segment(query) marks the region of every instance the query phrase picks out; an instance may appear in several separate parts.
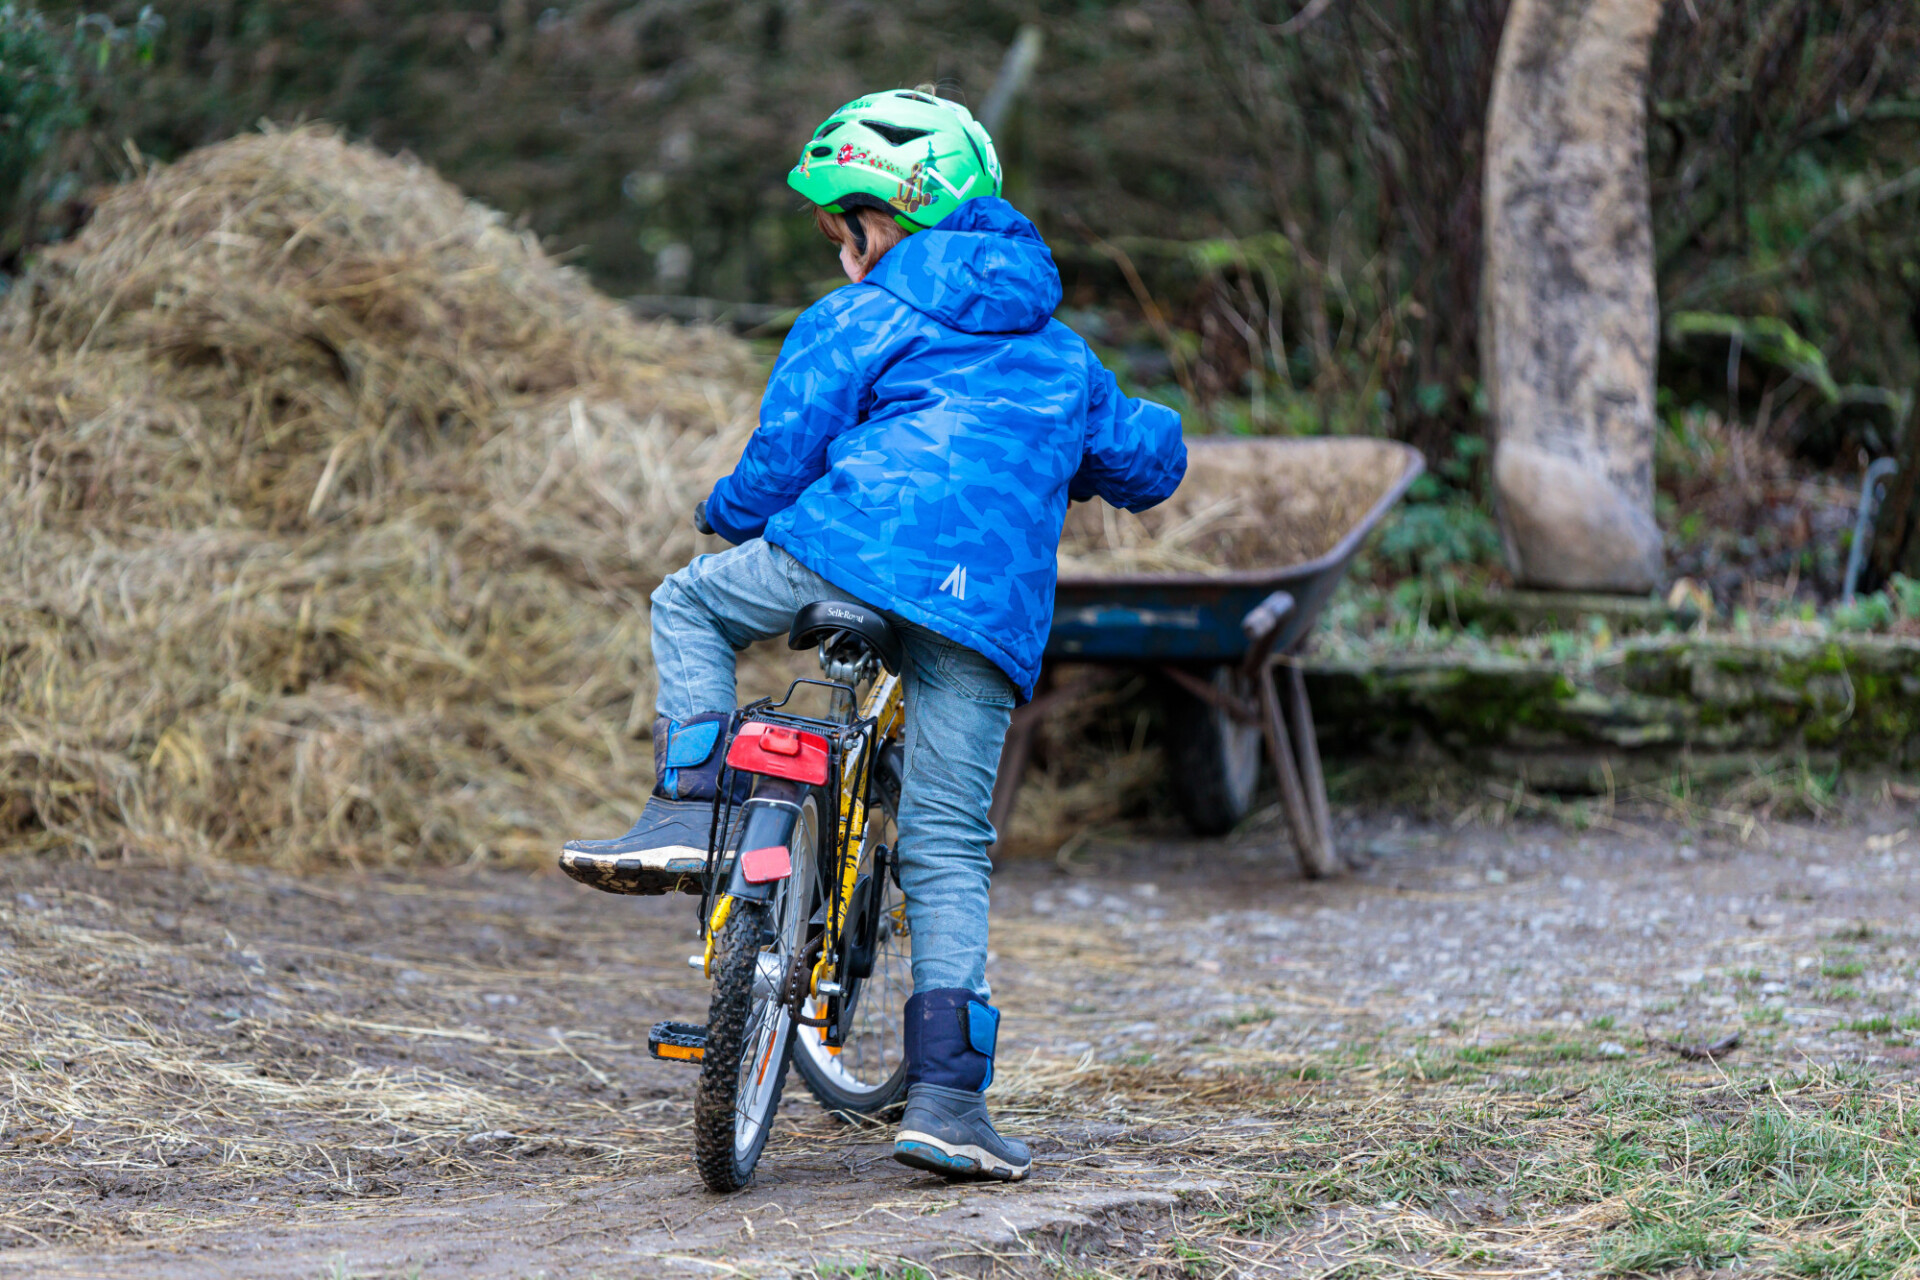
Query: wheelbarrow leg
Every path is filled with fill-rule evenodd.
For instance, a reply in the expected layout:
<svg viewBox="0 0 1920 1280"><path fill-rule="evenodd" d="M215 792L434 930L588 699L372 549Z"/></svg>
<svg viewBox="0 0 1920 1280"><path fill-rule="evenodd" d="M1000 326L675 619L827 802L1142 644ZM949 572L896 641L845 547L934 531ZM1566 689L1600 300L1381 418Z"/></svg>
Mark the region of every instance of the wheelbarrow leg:
<svg viewBox="0 0 1920 1280"><path fill-rule="evenodd" d="M998 767L988 816L997 836L988 853L997 857L1004 849L1008 824L1030 760L1036 734L1043 718L1059 706L1088 691L1099 677L1083 675L1079 678L1050 689L1012 712ZM1042 678L1051 686L1053 673L1049 667Z"/></svg>
<svg viewBox="0 0 1920 1280"><path fill-rule="evenodd" d="M995 831L995 841L989 850L990 856L999 856L1005 843L1007 828L1030 758L1040 716L1048 709L1038 700L1013 711L998 767L988 818Z"/></svg>
<svg viewBox="0 0 1920 1280"><path fill-rule="evenodd" d="M1314 832L1311 813L1290 741L1290 734L1282 711L1271 664L1263 664L1257 674L1263 728L1281 792L1282 805L1288 820L1303 876L1314 878L1320 874L1319 843Z"/></svg>
<svg viewBox="0 0 1920 1280"><path fill-rule="evenodd" d="M1286 667L1288 715L1301 768L1301 778L1315 839L1304 857L1315 864L1306 874L1323 877L1340 875L1346 868L1333 843L1329 805L1313 721L1302 670L1297 664L1289 663Z"/></svg>

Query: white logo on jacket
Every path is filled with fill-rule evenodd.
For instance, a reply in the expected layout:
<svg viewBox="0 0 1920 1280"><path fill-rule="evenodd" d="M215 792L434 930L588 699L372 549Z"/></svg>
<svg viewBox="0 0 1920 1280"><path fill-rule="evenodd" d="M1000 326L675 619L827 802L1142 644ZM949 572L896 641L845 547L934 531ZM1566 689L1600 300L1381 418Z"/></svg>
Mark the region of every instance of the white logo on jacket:
<svg viewBox="0 0 1920 1280"><path fill-rule="evenodd" d="M939 587L939 591L950 593L958 600L964 600L966 596L967 574L964 566L956 564Z"/></svg>

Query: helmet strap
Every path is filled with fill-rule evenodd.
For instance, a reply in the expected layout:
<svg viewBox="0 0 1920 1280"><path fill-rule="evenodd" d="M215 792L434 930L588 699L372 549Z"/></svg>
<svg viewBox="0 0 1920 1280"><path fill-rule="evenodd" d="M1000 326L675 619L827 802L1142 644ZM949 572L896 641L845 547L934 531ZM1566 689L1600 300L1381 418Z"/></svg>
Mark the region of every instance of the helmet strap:
<svg viewBox="0 0 1920 1280"><path fill-rule="evenodd" d="M864 226L857 212L850 210L842 215L847 225L857 257L864 257L868 251L868 242Z"/></svg>

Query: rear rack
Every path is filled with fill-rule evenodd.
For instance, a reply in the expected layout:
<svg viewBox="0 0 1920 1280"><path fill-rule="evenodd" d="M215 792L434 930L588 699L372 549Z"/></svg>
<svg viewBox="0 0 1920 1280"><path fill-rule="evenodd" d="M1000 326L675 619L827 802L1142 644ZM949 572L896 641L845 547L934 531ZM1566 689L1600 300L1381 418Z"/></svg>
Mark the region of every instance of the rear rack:
<svg viewBox="0 0 1920 1280"><path fill-rule="evenodd" d="M723 763L713 804L707 864L698 918L703 937L714 912L715 900L723 887L721 872L730 843L739 838L744 801L734 801L740 772L724 762L726 749L744 724L755 721L815 734L827 740L829 749L827 783L821 788L826 804L825 820L830 848L837 851L859 834L852 830L852 805L866 806L878 745L878 719L858 716L859 696L849 684L803 677L792 682L782 699L762 698L733 713L721 746ZM821 719L784 710L803 685L827 689L835 703L845 699L846 712L843 719ZM829 891L829 921L845 921L848 909L847 892L837 865L817 865ZM843 1039L841 995L828 995L825 1019L828 1044L837 1045ZM859 766L855 777L843 777L847 752L858 745ZM840 956L834 955L826 972L838 972Z"/></svg>

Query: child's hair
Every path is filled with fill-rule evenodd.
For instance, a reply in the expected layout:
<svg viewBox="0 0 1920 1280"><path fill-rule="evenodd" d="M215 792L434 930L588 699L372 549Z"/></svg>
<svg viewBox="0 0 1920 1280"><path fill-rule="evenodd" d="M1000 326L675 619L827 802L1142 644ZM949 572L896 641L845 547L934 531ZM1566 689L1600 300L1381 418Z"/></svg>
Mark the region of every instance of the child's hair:
<svg viewBox="0 0 1920 1280"><path fill-rule="evenodd" d="M891 215L870 207L862 207L845 214L834 214L815 204L812 209L816 225L825 237L836 244L852 244L855 260L864 272L869 271L885 253L905 238L908 233Z"/></svg>

